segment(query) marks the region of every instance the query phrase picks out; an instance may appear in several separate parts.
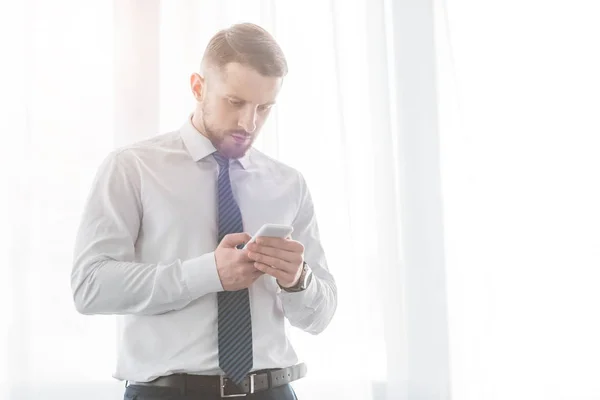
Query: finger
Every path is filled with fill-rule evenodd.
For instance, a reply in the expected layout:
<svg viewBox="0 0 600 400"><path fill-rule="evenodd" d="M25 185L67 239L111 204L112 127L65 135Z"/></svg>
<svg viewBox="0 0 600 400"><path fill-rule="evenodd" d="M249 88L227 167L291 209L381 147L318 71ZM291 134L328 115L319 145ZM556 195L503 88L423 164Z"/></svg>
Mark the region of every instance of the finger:
<svg viewBox="0 0 600 400"><path fill-rule="evenodd" d="M257 244L263 246L276 248L292 252L304 253L304 246L299 242L294 240L271 237L259 237L256 241Z"/></svg>
<svg viewBox="0 0 600 400"><path fill-rule="evenodd" d="M301 253L292 252L287 250L283 250L278 248L254 244L248 246L249 253L254 254L260 254L271 257L286 261L292 263L296 263L300 262L302 256Z"/></svg>
<svg viewBox="0 0 600 400"><path fill-rule="evenodd" d="M266 255L261 253L249 252L248 257L252 260L271 266L277 269L289 272L295 271L297 268L291 263L285 260L279 258ZM299 265L299 262L294 264Z"/></svg>
<svg viewBox="0 0 600 400"><path fill-rule="evenodd" d="M285 271L274 268L269 265L264 264L264 263L257 262L254 264L255 268L256 268L264 273L274 277L275 278L280 281L287 281L291 279L291 274L290 274Z"/></svg>
<svg viewBox="0 0 600 400"><path fill-rule="evenodd" d="M221 241L219 246L227 248L233 248L238 245L243 244L249 241L251 237L248 233L244 232L240 233L237 233L225 235Z"/></svg>

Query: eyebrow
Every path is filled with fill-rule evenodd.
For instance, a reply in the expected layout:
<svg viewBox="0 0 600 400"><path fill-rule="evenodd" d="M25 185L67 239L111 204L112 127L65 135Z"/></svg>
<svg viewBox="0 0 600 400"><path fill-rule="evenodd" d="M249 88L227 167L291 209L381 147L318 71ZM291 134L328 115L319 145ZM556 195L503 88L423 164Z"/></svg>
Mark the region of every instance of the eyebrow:
<svg viewBox="0 0 600 400"><path fill-rule="evenodd" d="M241 98L237 96L233 95L227 95L226 93L225 97L238 101L246 103L248 103L248 101ZM273 102L269 102L264 104L259 104L259 106L271 106L275 104L274 100Z"/></svg>

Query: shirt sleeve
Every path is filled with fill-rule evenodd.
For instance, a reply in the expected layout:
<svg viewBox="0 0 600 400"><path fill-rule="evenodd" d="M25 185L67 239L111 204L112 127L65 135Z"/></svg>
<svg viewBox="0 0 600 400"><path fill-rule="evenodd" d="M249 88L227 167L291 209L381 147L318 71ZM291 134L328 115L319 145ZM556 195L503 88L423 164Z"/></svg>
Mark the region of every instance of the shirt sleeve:
<svg viewBox="0 0 600 400"><path fill-rule="evenodd" d="M171 260L167 263L145 263L135 262L135 246L142 219L141 185L134 158L129 156L126 150L113 152L104 160L97 173L85 205L76 239L71 279L71 285L76 309L83 314L128 314L147 315L160 314L183 308L196 299L206 294L223 290L216 267L214 251L189 260Z"/></svg>
<svg viewBox="0 0 600 400"><path fill-rule="evenodd" d="M305 248L304 258L313 272L313 278L307 289L301 292L287 292L281 289L278 294L282 302L285 315L293 326L312 334L319 334L328 326L334 315L337 305L337 287L333 276L329 271L323 247L320 240L319 231L314 207L310 192L302 175L299 172L301 192L301 199L298 213L293 223L294 231L292 237L303 244Z"/></svg>

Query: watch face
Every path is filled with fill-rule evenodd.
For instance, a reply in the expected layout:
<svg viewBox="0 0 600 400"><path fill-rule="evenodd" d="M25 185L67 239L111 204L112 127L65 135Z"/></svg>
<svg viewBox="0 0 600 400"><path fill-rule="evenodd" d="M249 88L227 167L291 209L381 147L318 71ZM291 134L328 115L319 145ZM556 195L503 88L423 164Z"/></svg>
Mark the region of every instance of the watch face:
<svg viewBox="0 0 600 400"><path fill-rule="evenodd" d="M312 272L306 263L304 265L302 289L306 289L310 282L312 277Z"/></svg>

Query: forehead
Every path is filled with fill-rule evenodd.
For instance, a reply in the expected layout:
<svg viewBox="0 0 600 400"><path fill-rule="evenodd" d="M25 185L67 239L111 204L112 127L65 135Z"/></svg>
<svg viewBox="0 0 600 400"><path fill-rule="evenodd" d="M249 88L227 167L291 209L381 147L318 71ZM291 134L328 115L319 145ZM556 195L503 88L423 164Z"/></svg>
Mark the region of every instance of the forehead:
<svg viewBox="0 0 600 400"><path fill-rule="evenodd" d="M234 96L249 102L257 104L264 104L274 102L280 89L282 82L282 77L272 77L264 76L250 67L237 63L229 63L217 73L219 90L221 95L225 95Z"/></svg>

